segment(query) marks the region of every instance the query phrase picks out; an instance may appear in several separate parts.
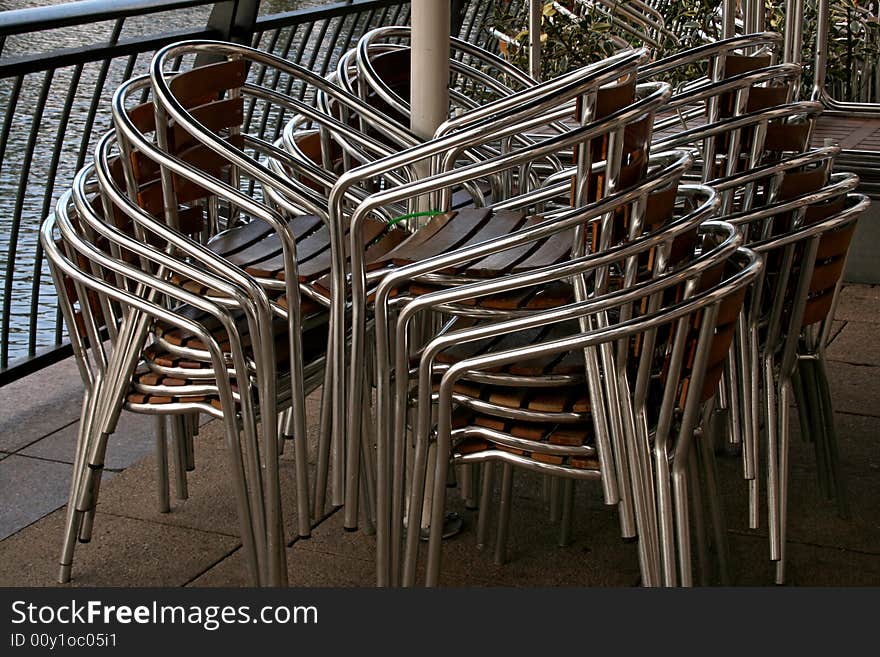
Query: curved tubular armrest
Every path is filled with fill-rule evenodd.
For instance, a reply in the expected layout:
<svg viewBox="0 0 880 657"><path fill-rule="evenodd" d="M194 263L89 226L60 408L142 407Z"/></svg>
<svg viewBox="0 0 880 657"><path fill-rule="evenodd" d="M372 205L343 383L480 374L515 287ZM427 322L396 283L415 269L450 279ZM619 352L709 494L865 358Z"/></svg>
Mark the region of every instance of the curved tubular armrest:
<svg viewBox="0 0 880 657"><path fill-rule="evenodd" d="M782 248L799 241L809 239L827 232L835 230L857 219L870 205L871 201L866 195L855 193L846 193L847 207L838 213L818 222L797 227L781 235L771 237L763 240L752 242L747 247L761 254L774 250ZM838 192L834 195L839 195L845 192Z"/></svg>
<svg viewBox="0 0 880 657"><path fill-rule="evenodd" d="M174 72L165 70L174 59L188 53L203 53L243 58L251 62L274 68L289 76L302 80L327 95L365 115L381 125L390 134L397 135L402 143L412 140L413 136L409 131L388 121L379 113L355 96L347 93L340 87L298 65L257 49L224 42L204 40L193 40L170 45L159 50L153 58L150 73L154 94L165 110L174 120L188 126L188 130L201 141L255 178L262 179L282 190L289 190L290 181L275 175L239 152L235 147L221 139L198 123L189 119L187 110L176 99L169 83L169 76L173 76ZM294 188L289 191L294 194L301 190ZM297 103L297 111L304 111Z"/></svg>
<svg viewBox="0 0 880 657"><path fill-rule="evenodd" d="M540 83L504 98L496 100L460 117L454 117L439 126L435 132L435 139L488 119L497 119L512 111L515 117L519 108L528 109L535 101L540 102L550 95L559 94L548 107L544 102L544 110L575 98L592 86L612 82L629 73L630 69L643 63L647 58L647 51L643 48L635 50L625 50L601 61L570 72L548 81ZM572 89L582 89L572 93Z"/></svg>
<svg viewBox="0 0 880 657"><path fill-rule="evenodd" d="M793 169L824 160L833 160L839 153L841 149L837 146L827 146L817 149L812 149L804 153L795 154L780 160L750 170L713 180L712 185L716 190L721 191L742 186L749 183Z"/></svg>
<svg viewBox="0 0 880 657"><path fill-rule="evenodd" d="M200 324L148 299L151 290L197 308L215 318L223 327L230 339L232 367L241 375L236 377L242 386L247 386L248 369L235 324L228 312L203 298L186 292L125 264L108 257L78 235L69 222L63 220L63 215L55 214L45 222L41 230L41 241L47 254L56 266L66 275L92 289L135 311L134 319L141 320L144 316L159 319L173 326L193 333L205 344L210 355L212 367L217 376L218 390L225 408L236 408L227 376L221 376L228 371L229 364L214 337ZM93 261L99 266L118 273L137 282L145 292L144 296L136 295L112 285L98 277L83 271L60 252L52 238L52 232L57 224L63 241L88 260ZM242 404L249 395L241 395Z"/></svg>
<svg viewBox="0 0 880 657"><path fill-rule="evenodd" d="M767 48L774 52L782 48L783 40L782 35L774 32L763 32L747 35L741 35L706 44L668 56L640 67L639 74L640 79L648 79L685 65L692 64L708 57L712 57L719 54L727 54L737 49L750 48Z"/></svg>
<svg viewBox="0 0 880 657"><path fill-rule="evenodd" d="M715 123L704 126L697 126L672 136L661 139L653 143L654 148L665 149L683 146L703 139L746 127L750 127L768 121L792 118L811 117L820 114L823 108L820 103L808 101L780 105L721 120Z"/></svg>
<svg viewBox="0 0 880 657"><path fill-rule="evenodd" d="M739 74L713 82L708 80L697 86L688 88L685 93L673 94L666 108L672 109L694 105L723 94L746 90L760 84L775 81L793 81L798 79L802 72L802 67L797 64L788 63L775 65Z"/></svg>
<svg viewBox="0 0 880 657"><path fill-rule="evenodd" d="M155 248L146 242L135 239L110 225L94 213L88 200L89 186L94 187L98 177L94 163L82 169L75 177L72 189L72 198L79 219L111 243L135 254L147 261L200 283L226 297L213 299L214 303L231 308L247 309L255 304L249 293L257 289L262 297L266 295L251 277L231 263L226 262L226 270L231 275L220 277L166 252ZM161 225L136 205L126 201L112 179L103 174L101 178L102 186L100 190L114 207L118 208L137 224L162 237L160 231L177 240L179 246L174 246L197 262L200 255L189 240L181 239L176 233L172 235L170 229L161 230ZM247 288L237 284L233 278L233 270L235 278L251 280L251 285ZM214 260L221 260L218 256L212 254Z"/></svg>
<svg viewBox="0 0 880 657"><path fill-rule="evenodd" d="M409 103L389 88L373 65L372 56L378 48L409 48L399 44L378 42L384 38L410 38L412 29L407 26L382 26L369 31L359 40L355 51L359 76L387 103L404 114L409 113ZM493 53L455 37L450 37L450 45L451 49L472 57L501 72L510 79L519 82L521 87L534 86L538 82L521 70ZM453 56L450 66L461 66L464 73L475 69L464 64L457 57ZM510 92L515 91L507 85L503 85L496 79L492 87L501 90L506 87Z"/></svg>
<svg viewBox="0 0 880 657"><path fill-rule="evenodd" d="M824 202L843 195L848 195L857 189L859 182L858 176L849 173L833 174L830 182L821 189L805 193L789 199L772 202L771 204L754 209L739 212L725 216L725 220L739 227L745 227L758 222L767 220L793 211L802 210L810 206ZM772 224L765 227L765 232L772 228ZM750 242L749 245L751 249L756 242Z"/></svg>

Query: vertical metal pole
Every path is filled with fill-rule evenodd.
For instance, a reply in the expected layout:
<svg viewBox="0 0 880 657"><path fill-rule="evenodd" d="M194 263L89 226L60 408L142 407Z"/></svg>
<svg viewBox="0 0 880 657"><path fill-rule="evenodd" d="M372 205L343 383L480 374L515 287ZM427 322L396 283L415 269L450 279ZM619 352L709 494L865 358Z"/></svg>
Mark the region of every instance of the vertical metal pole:
<svg viewBox="0 0 880 657"><path fill-rule="evenodd" d="M815 101L821 100L825 94L826 70L828 47L829 23L829 4L828 0L819 0L818 5L817 27L815 49L814 81L814 85L812 93L812 100Z"/></svg>
<svg viewBox="0 0 880 657"><path fill-rule="evenodd" d="M450 26L450 6L448 2L438 2L434 0L412 0L411 94L411 128L420 138L429 139L440 124L447 119L449 110L449 57L450 51L448 31L446 26Z"/></svg>
<svg viewBox="0 0 880 657"><path fill-rule="evenodd" d="M542 10L542 0L529 0L529 14L528 21L529 43L529 74L536 80L541 81L541 32Z"/></svg>
<svg viewBox="0 0 880 657"><path fill-rule="evenodd" d="M736 30L735 25L735 21L738 4L739 4L737 0L724 0L723 5L723 15L722 38L725 39L735 36Z"/></svg>

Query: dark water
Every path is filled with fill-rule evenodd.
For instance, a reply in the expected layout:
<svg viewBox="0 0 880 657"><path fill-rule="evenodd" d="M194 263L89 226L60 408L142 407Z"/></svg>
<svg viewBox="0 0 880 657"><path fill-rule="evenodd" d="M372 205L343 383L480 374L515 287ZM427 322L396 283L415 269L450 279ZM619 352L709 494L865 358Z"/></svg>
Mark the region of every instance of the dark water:
<svg viewBox="0 0 880 657"><path fill-rule="evenodd" d="M35 325L37 332L36 349L55 343L56 300L47 265L43 262L35 264L38 253L38 232L41 221L52 208L44 200L45 190L50 189L53 203L69 185L75 173L84 163L79 153L84 145L89 154L95 139L110 126L108 99L125 75L124 62L114 62L107 72L94 123L87 123L94 88L102 73L100 64L86 65L78 76L72 68L60 69L50 77L41 74L27 75L20 89L14 113L7 112L14 89L13 80L0 80L0 134L10 122L9 138L0 170L0 300L6 296L3 287L11 280L9 320L10 327L8 361L12 363L27 355L29 326ZM104 42L109 39L113 29L113 22L98 22L85 27L72 27L8 38L2 48L2 59ZM211 5L126 20L121 39L205 25ZM261 5L261 15L332 3L328 0L264 0ZM0 0L0 11L29 7L64 4L58 0ZM64 106L76 81L69 121L63 126ZM48 83L50 92L42 112L35 111L43 88ZM52 156L60 133L63 146L56 167L52 167ZM137 61L137 70L145 70L148 57ZM6 277L11 255L14 259L12 276ZM36 310L31 309L34 288L37 292ZM12 234L17 222L19 233L13 245ZM20 189L27 190L19 199Z"/></svg>

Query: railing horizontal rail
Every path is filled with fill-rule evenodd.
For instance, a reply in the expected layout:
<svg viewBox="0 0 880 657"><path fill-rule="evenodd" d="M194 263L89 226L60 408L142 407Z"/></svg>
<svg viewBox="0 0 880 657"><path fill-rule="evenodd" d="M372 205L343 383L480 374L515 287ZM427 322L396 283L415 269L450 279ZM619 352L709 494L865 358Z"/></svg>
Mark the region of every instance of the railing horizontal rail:
<svg viewBox="0 0 880 657"><path fill-rule="evenodd" d="M32 55L0 60L0 79L40 72L64 67L115 59L153 51L176 41L197 38L224 38L220 31L200 29L182 29L151 37L126 39L113 44L60 49L49 55Z"/></svg>
<svg viewBox="0 0 880 657"><path fill-rule="evenodd" d="M80 0L82 1L42 7L33 7L0 12L0 36L47 30L78 25L86 25L91 23L152 14L215 4L214 0Z"/></svg>

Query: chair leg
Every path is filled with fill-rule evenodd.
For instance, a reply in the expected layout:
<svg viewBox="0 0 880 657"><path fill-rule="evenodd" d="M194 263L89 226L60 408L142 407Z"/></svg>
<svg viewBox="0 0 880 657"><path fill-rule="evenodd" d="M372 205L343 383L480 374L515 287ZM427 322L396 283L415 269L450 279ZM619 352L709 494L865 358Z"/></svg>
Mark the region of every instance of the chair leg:
<svg viewBox="0 0 880 657"><path fill-rule="evenodd" d="M84 485L80 491L78 502L78 510L83 514L79 531L79 541L85 543L90 542L94 519L94 513L97 506L105 459L107 442L110 434L101 432L95 443L89 447L90 452L88 456L87 470L85 469Z"/></svg>
<svg viewBox="0 0 880 657"><path fill-rule="evenodd" d="M559 547L566 547L570 546L572 542L573 526L573 513L575 489L575 479L566 478L563 482L562 489L562 503L560 533L558 543Z"/></svg>
<svg viewBox="0 0 880 657"><path fill-rule="evenodd" d="M827 436L823 419L821 394L817 388L819 384L815 368L815 362L811 359L803 359L798 364L798 369L801 373L801 379L806 399L807 422L811 436L813 440L817 466L819 489L826 498L831 499L832 495L830 474L831 468L828 457Z"/></svg>
<svg viewBox="0 0 880 657"><path fill-rule="evenodd" d="M428 464L428 442L418 437L415 448L408 503L405 546L403 558L403 573L401 582L404 587L414 586L420 536L420 531L426 482L426 471Z"/></svg>
<svg viewBox="0 0 880 657"><path fill-rule="evenodd" d="M318 442L316 470L314 489L312 515L316 521L323 516L326 503L326 497L329 474L331 444L332 440L331 430L332 416L331 412L332 404L329 378L331 373L329 366L323 382L320 415L320 432Z"/></svg>
<svg viewBox="0 0 880 657"><path fill-rule="evenodd" d="M654 448L654 466L656 470L656 501L658 512L659 538L659 546L661 561L661 571L662 584L666 586L675 586L677 581L675 538L675 523L674 512L675 506L672 488L671 475L669 467L669 458L665 450L658 447ZM647 586L653 585L644 581L646 579L643 572L643 584ZM640 534L640 550L643 538Z"/></svg>
<svg viewBox="0 0 880 657"><path fill-rule="evenodd" d="M708 541L705 524L702 488L700 477L699 456L696 449L692 449L689 456L688 470L689 486L693 511L691 515L693 526L700 577L700 586L709 586L710 572L708 550Z"/></svg>
<svg viewBox="0 0 880 657"><path fill-rule="evenodd" d="M765 406L765 426L767 437L767 490L768 526L771 561L778 561L780 557L779 496L779 483L778 434L776 384L772 359L766 358L764 368Z"/></svg>
<svg viewBox="0 0 880 657"><path fill-rule="evenodd" d="M691 544L689 520L690 516L688 495L687 472L676 469L672 471L672 481L673 505L676 523L676 540L677 544L681 586L688 587L693 586ZM674 586L674 583L666 582L667 586Z"/></svg>
<svg viewBox="0 0 880 657"><path fill-rule="evenodd" d="M88 474L87 465L87 455L89 451L90 433L94 406L91 398L86 396L83 403L78 431L66 514L61 553L59 561L59 571L58 580L60 584L70 582L74 552L81 523L82 515L77 506L81 487L85 484L85 479Z"/></svg>
<svg viewBox="0 0 880 657"><path fill-rule="evenodd" d="M176 494L178 500L188 500L187 462L186 433L181 423L182 416L171 416L172 438L176 456L175 465L175 474Z"/></svg>
<svg viewBox="0 0 880 657"><path fill-rule="evenodd" d="M697 441L698 456L702 462L706 495L712 526L715 546L719 567L720 583L724 586L730 586L729 561L729 546L727 528L722 499L719 493L717 470L714 451L698 432Z"/></svg>
<svg viewBox="0 0 880 657"><path fill-rule="evenodd" d="M745 360L749 363L749 401L751 429L748 433L751 444L751 455L753 463L754 477L749 481L748 490L748 511L749 527L756 530L760 524L760 438L760 424L761 414L760 398L761 362L758 351L758 340L754 328L748 330L747 348Z"/></svg>
<svg viewBox="0 0 880 657"><path fill-rule="evenodd" d="M491 461L486 461L483 465L483 470L481 484L481 491L479 503L479 508L476 537L477 549L482 550L485 548L487 541L491 501L493 484L494 466L495 464Z"/></svg>
<svg viewBox="0 0 880 657"><path fill-rule="evenodd" d="M840 465L839 450L832 403L825 364L824 360L820 356L816 363L816 380L822 402L821 406L823 414L832 478L838 506L838 514L845 519L849 517L849 507L846 480Z"/></svg>
<svg viewBox="0 0 880 657"><path fill-rule="evenodd" d="M295 427L297 423L292 407L285 410L283 417L284 423L280 434L279 447L289 440L293 442L296 476L297 532L299 538L308 539L311 534L311 518L309 498L309 489L307 437L305 433L305 421L300 422L301 428L298 432ZM279 457L282 450L279 449Z"/></svg>
<svg viewBox="0 0 880 657"><path fill-rule="evenodd" d="M554 476L550 478L548 520L552 523L558 522L560 518L560 495L561 479L558 477Z"/></svg>
<svg viewBox="0 0 880 657"><path fill-rule="evenodd" d="M507 560L507 543L509 531L509 525L511 505L513 478L513 466L508 463L503 463L502 468L502 476L498 525L495 548L494 559L495 565L503 565Z"/></svg>
<svg viewBox="0 0 880 657"><path fill-rule="evenodd" d="M374 535L376 531L376 482L374 477L369 474L373 472L375 468L372 445L372 435L369 418L364 414L360 445L360 469L362 474L360 478L361 496L361 519L364 524L364 532L368 535Z"/></svg>
<svg viewBox="0 0 880 657"><path fill-rule="evenodd" d="M194 438L188 418L188 416L180 416L181 430L184 436L185 454L185 468L187 472L195 471L195 461Z"/></svg>
<svg viewBox="0 0 880 657"><path fill-rule="evenodd" d="M153 421L156 445L156 486L159 497L159 513L169 513L171 510L170 491L168 476L168 441L165 432L165 415L156 415Z"/></svg>
<svg viewBox="0 0 880 657"><path fill-rule="evenodd" d="M243 452L241 448L239 426L236 418L224 417L223 421L232 482L234 491L243 551L251 585L258 586L266 582L263 572L263 563L265 556L265 535L262 523L258 523L257 518L263 516L264 508L255 506L255 501L248 491L245 457L250 458L250 450ZM251 485L259 485L258 481Z"/></svg>
<svg viewBox="0 0 880 657"><path fill-rule="evenodd" d="M790 436L789 415L789 409L791 386L789 381L785 381L780 389L779 410L779 534L780 548L779 559L776 565L776 583L780 585L784 583L785 573L786 541L789 462L789 440Z"/></svg>

